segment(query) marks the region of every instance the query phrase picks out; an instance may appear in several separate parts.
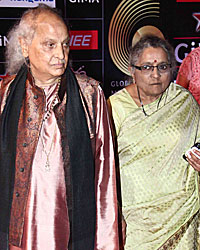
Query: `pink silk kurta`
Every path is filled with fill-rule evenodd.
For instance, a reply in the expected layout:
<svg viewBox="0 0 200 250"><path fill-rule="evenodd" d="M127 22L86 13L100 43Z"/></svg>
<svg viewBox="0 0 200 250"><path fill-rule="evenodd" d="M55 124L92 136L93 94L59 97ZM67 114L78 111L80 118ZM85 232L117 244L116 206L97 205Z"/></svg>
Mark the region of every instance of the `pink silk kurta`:
<svg viewBox="0 0 200 250"><path fill-rule="evenodd" d="M101 94L102 90L99 86L99 93L97 97L97 108L98 110L96 120L96 144L95 161L95 165L96 173L95 171L96 195L97 217L96 237L95 250L119 250L118 225L117 211L118 209L117 203L116 186L116 182L115 165L113 144L107 109L107 106L105 100Z"/></svg>
<svg viewBox="0 0 200 250"><path fill-rule="evenodd" d="M47 142L46 152L51 151L50 156L50 171L45 171L45 166L47 158L44 152L40 137L34 160L31 184L31 188L25 221L23 240L24 248L11 247L10 250L64 250L68 248L60 246L55 247L55 243L64 243L68 241L69 229L66 206L65 188L63 168L60 140L60 134L56 124L55 134L54 135L55 121L55 117L52 112L51 118L45 121L41 133L45 146ZM95 137L95 148L93 148L95 160L95 178L96 200L96 230L94 250L119 250L118 229L116 182L113 145L106 103L101 87L98 86L97 94L96 119L96 128L95 135L90 132L91 138ZM40 218L45 221L46 228L49 230L48 235L43 230L43 236L40 236L40 226L36 229ZM91 96L92 92L90 93L93 87L89 86L88 90L82 90L86 95ZM50 131L44 132L47 128L45 124L52 121ZM50 151L51 140L55 140L53 146ZM79 79L81 87L86 85ZM89 125L90 119L86 112L86 116ZM61 222L61 227L54 227ZM39 183L33 182L35 177ZM37 208L33 207L37 200ZM32 249L29 245L29 242L32 242ZM41 203L38 203L39 196L40 198ZM88 103L90 109L92 104ZM33 212L32 207L37 210ZM40 212L45 209L46 212ZM44 192L41 192L41 187ZM59 231L62 227L62 232ZM59 216L57 216L59 210Z"/></svg>
<svg viewBox="0 0 200 250"><path fill-rule="evenodd" d="M55 116L52 111L49 118L45 119L42 126L37 148L33 162L32 169L31 183L26 211L23 236L22 241L22 247L20 248L12 246L9 250L17 250L21 249L26 250L67 250L70 230L69 227L68 213L66 201L66 194L64 170L62 158L61 139L60 132L58 128ZM50 110L52 103L55 99L56 85L44 88L46 99L46 110ZM48 170L45 166L47 162L47 156L48 154L50 166ZM55 105L58 101L57 97Z"/></svg>

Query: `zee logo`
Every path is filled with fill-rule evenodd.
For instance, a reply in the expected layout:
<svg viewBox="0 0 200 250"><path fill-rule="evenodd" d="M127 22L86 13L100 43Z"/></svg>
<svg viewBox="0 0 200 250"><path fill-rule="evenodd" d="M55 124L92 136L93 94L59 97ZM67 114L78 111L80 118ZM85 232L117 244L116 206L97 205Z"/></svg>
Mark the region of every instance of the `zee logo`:
<svg viewBox="0 0 200 250"><path fill-rule="evenodd" d="M83 31L70 31L70 49L73 50L97 50L98 48L98 31L96 30L91 30L85 31L81 30Z"/></svg>

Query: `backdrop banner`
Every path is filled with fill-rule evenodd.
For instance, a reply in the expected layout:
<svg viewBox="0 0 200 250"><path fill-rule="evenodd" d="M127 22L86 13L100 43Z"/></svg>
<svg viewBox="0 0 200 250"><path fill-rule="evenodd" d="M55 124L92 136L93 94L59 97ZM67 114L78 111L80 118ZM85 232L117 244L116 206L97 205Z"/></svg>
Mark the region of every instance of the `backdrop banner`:
<svg viewBox="0 0 200 250"><path fill-rule="evenodd" d="M49 6L54 8L56 7L55 2L55 0L0 0L0 7L16 7L21 8L19 7L24 8L32 8L38 6L39 3L44 3Z"/></svg>
<svg viewBox="0 0 200 250"><path fill-rule="evenodd" d="M0 78L5 77L5 63L4 52L8 42L7 33L10 28L21 16L22 12L28 8L34 7L40 3L44 3L61 10L64 20L69 23L70 31L70 59L72 62L72 67L74 71L82 74L86 74L100 81L102 85L106 98L129 84L128 60L129 50L130 46L134 45L142 35L149 33L156 34L162 36L170 42L174 48L177 65L177 70L184 59L190 51L200 45L200 13L199 4L200 0L147 0L63 0L0 0Z"/></svg>

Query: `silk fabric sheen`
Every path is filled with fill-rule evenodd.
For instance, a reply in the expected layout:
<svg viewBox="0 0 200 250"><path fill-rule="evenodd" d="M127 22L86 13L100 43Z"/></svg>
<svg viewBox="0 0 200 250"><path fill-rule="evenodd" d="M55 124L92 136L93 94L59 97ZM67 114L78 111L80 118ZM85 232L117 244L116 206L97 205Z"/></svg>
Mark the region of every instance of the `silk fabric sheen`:
<svg viewBox="0 0 200 250"><path fill-rule="evenodd" d="M148 116L145 116L141 107L138 107L125 88L122 90L110 97L113 115L118 141L118 147L120 166L122 202L122 211L127 224L126 241L125 250L156 250L165 245L173 235L181 229L190 220L194 222L193 217L199 210L199 175L182 157L186 150L191 147L200 136L199 125L199 121L200 113L198 105L190 93L180 86L172 83L163 95L161 102L158 107L158 100L148 105L143 105ZM197 224L197 220L195 225L186 230L183 237L173 245L172 250L181 250L185 249L192 250L199 236L195 231ZM168 247L162 249L172 249Z"/></svg>
<svg viewBox="0 0 200 250"><path fill-rule="evenodd" d="M96 134L93 134L91 129L89 125L91 139L95 137L95 143L93 143L93 149L95 161L95 170L96 204L96 212L97 216L95 243L94 249L113 250L119 249L118 241L117 220L116 213L117 215L117 208L115 174L114 160L113 145L109 123L106 104L103 92L100 86L96 87L97 86L91 87L95 82L87 78L77 75L78 81L81 87L84 94L88 99L88 105L90 109L93 104L93 99L91 98L93 94L93 88L97 88L96 113L95 122L96 126L95 131ZM88 124L91 124L90 117L86 115L87 120ZM84 106L85 111L87 115L87 108ZM88 87L85 87L87 83Z"/></svg>
<svg viewBox="0 0 200 250"><path fill-rule="evenodd" d="M37 250L44 249L66 250L68 249L69 231L69 223L67 206L66 201L65 181L63 164L60 132L58 128L54 112L51 112L50 116L46 119L44 121L42 126L38 144L34 158L32 168L31 183L28 200L24 225L22 244L22 248L11 246L9 250L19 250L23 249L30 250L34 249ZM56 98L56 94L57 84L52 85L52 86L44 88L46 99L46 111L51 110L52 101L55 101L55 106L58 102L58 98ZM47 154L49 154L50 169L46 169L45 167L47 160Z"/></svg>
<svg viewBox="0 0 200 250"><path fill-rule="evenodd" d="M8 84L8 80L2 84L1 100L7 97L6 102L1 118L0 149L0 158L1 180L0 184L2 191L0 198L0 204L4 204L0 208L0 222L1 238L4 237L3 241L6 241L5 234L8 230L9 225L9 242L16 246L21 246L21 241L23 230L23 224L25 213L25 208L28 192L32 162L39 136L44 112L44 95L41 90L32 87L27 76L28 70L25 64L23 65L12 83ZM61 87L65 87L65 91L68 95L67 101L63 108L62 115L65 113L65 118L61 117L65 122L65 129L60 129L66 132L70 156L70 164L64 165L71 170L67 177L72 178L70 186L74 193L66 198L70 199L73 206L70 223L71 227L70 232L70 237L72 245L72 249L83 249L86 244L88 248L93 250L95 239L96 212L94 174L95 170L90 137L86 117L80 95L80 87L75 76L68 66L61 82ZM9 96L6 95L5 90L8 85L10 85ZM30 96L26 95L34 92L38 91L38 95ZM27 166L26 171L21 171L20 167ZM38 105L36 110L30 110L35 104ZM93 112L96 105L91 107ZM32 118L27 116L32 113ZM94 91L94 99L96 92Z"/></svg>

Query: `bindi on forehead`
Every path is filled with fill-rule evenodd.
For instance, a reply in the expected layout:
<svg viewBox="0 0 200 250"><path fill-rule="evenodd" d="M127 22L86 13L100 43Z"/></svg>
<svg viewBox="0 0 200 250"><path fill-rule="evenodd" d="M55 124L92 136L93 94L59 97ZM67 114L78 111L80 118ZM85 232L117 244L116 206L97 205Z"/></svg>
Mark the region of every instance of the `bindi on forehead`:
<svg viewBox="0 0 200 250"><path fill-rule="evenodd" d="M154 62L155 63L158 61L155 59Z"/></svg>

